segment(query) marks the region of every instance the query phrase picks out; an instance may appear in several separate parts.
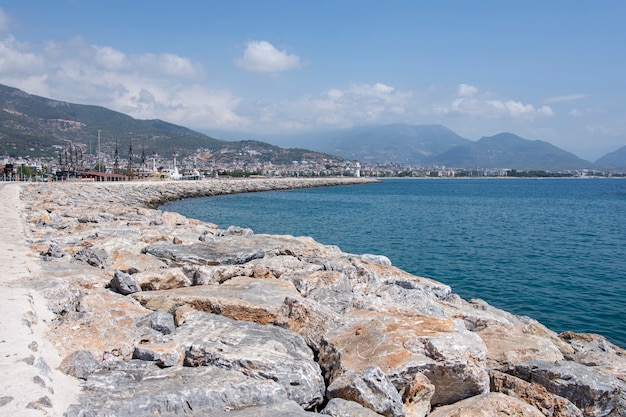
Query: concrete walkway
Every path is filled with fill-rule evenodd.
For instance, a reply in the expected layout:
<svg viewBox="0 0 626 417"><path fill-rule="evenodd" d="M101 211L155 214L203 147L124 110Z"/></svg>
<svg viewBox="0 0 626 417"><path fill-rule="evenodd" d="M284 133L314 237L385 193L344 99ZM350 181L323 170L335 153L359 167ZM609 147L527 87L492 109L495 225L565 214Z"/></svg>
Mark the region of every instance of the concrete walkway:
<svg viewBox="0 0 626 417"><path fill-rule="evenodd" d="M27 245L24 233L24 222L22 216L24 208L19 196L22 185L18 183L0 183L0 381L0 416L62 416L69 404L75 403L79 390L78 381L57 371L60 361L55 349L48 343L45 337L52 314L47 308L46 302L38 292L28 287L27 281L40 272L36 259Z"/></svg>

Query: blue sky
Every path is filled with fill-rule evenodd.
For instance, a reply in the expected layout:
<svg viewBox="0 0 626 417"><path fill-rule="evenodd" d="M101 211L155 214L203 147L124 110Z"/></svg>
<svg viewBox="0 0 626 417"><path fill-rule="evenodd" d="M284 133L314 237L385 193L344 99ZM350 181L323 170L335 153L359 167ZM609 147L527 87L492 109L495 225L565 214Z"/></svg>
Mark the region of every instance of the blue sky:
<svg viewBox="0 0 626 417"><path fill-rule="evenodd" d="M0 82L39 95L75 103L100 105L143 119L158 118L202 131L240 131L269 140L274 133L295 133L383 123L442 124L471 140L509 130L528 139L542 139L591 161L626 144L626 1L411 1L325 0L309 1L180 1L13 0L0 2Z"/></svg>

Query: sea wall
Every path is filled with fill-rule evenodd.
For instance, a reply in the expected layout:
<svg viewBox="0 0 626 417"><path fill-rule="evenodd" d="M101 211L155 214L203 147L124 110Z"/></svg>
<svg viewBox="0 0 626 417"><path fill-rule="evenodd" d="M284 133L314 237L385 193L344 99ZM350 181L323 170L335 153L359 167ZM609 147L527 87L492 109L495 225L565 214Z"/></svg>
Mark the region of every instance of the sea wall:
<svg viewBox="0 0 626 417"><path fill-rule="evenodd" d="M47 338L63 359L58 369L80 381L82 392L64 415L75 416L209 415L214 416L302 416L320 413L335 416L465 416L488 415L533 416L626 416L626 353L598 335L556 334L534 320L501 311L480 300L463 300L444 284L397 269L381 254L351 254L304 237L261 235L235 226L225 229L154 208L174 199L229 193L361 183L368 179L339 178L335 179L266 179L198 181L194 182L29 184L22 187L27 240L42 271L27 284L44 296L52 317Z"/></svg>

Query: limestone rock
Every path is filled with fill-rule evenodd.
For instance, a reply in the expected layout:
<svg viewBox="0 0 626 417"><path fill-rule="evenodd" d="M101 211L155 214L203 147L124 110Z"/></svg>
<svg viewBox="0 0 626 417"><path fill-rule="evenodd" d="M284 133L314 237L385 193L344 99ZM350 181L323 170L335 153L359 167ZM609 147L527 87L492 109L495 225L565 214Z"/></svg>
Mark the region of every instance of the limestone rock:
<svg viewBox="0 0 626 417"><path fill-rule="evenodd" d="M91 352L80 350L74 352L63 360L59 368L65 373L74 377L85 380L91 374L100 366L100 361L97 360Z"/></svg>
<svg viewBox="0 0 626 417"><path fill-rule="evenodd" d="M547 362L534 360L518 363L510 373L519 378L545 387L547 391L566 398L582 411L584 415L594 416L621 415L614 413L618 410L626 410L626 400L623 395L624 385L620 380L613 376L583 365L568 361Z"/></svg>
<svg viewBox="0 0 626 417"><path fill-rule="evenodd" d="M204 366L211 365L227 367L258 378L276 381L284 387L288 397L307 409L311 408L321 403L325 387L320 368L314 360L313 353L301 337L277 326L235 321L222 316L201 312L186 315L185 321L172 336L172 340L182 346L185 352L185 366Z"/></svg>
<svg viewBox="0 0 626 417"><path fill-rule="evenodd" d="M610 342L603 336L592 334L579 334L571 332L564 332L559 335L559 338L566 342L574 351L570 354L566 355L567 359L587 366L591 366L603 371L611 374L626 382L626 351Z"/></svg>
<svg viewBox="0 0 626 417"><path fill-rule="evenodd" d="M136 278L129 274L124 273L120 271L115 271L114 277L110 280L110 286L112 290L119 293L123 295L133 294L142 290Z"/></svg>
<svg viewBox="0 0 626 417"><path fill-rule="evenodd" d="M396 417L403 416L402 399L395 387L378 366L371 366L359 372L354 371L345 373L335 379L327 388L327 395L331 398L342 398L346 400L355 402L378 413L388 417Z"/></svg>
<svg viewBox="0 0 626 417"><path fill-rule="evenodd" d="M377 417L382 415L364 407L362 405L353 401L349 401L341 398L332 398L320 413L320 414L327 415L334 417Z"/></svg>
<svg viewBox="0 0 626 417"><path fill-rule="evenodd" d="M189 220L185 217L177 213L164 211L166 212L162 212L158 219L162 224L169 224L179 226L188 224Z"/></svg>
<svg viewBox="0 0 626 417"><path fill-rule="evenodd" d="M492 392L498 392L515 397L529 404L534 406L546 416L551 417L583 417L583 413L568 400L557 395L549 393L543 386L536 384L530 383L510 375L494 370L491 374L491 388Z"/></svg>
<svg viewBox="0 0 626 417"><path fill-rule="evenodd" d="M173 342L158 342L154 343L141 341L134 349L132 358L141 360L155 362L160 368L170 367L178 365L183 365L184 353L178 344Z"/></svg>
<svg viewBox="0 0 626 417"><path fill-rule="evenodd" d="M80 398L80 403L71 406L65 414L68 417L81 417L85 416L102 417L131 417L149 415L181 416L192 415L213 415L213 413L286 401L284 387L269 379L255 379L233 370L209 366L199 368L175 367L161 369L151 362L133 361L110 361L87 378L85 392Z"/></svg>
<svg viewBox="0 0 626 417"><path fill-rule="evenodd" d="M431 411L431 401L435 391L435 386L422 374L416 374L414 379L410 384L406 385L400 393L404 403L404 413L405 417L424 417Z"/></svg>
<svg viewBox="0 0 626 417"><path fill-rule="evenodd" d="M104 269L109 261L108 258L108 254L105 250L101 249L96 249L90 248L88 249L81 250L74 254L74 259L88 264L95 267Z"/></svg>
<svg viewBox="0 0 626 417"><path fill-rule="evenodd" d="M136 326L137 322L152 312L142 307L133 299L108 290L93 288L95 289L71 290L65 292L73 298L69 302L77 303L77 306L64 306L60 313L63 319L55 323L48 336L59 351L61 357L69 356L73 351L84 350L91 352L96 358L101 359L104 352L114 352L123 357L132 355L133 350L129 347L146 336L150 336L160 334L145 326ZM79 313L69 313L66 309L80 309Z"/></svg>
<svg viewBox="0 0 626 417"><path fill-rule="evenodd" d="M184 264L213 265L227 265L242 264L254 259L262 258L265 254L264 250L260 248L243 249L239 246L227 246L216 243L197 243L189 245L167 244L147 246L142 252L156 257L174 266L180 266Z"/></svg>
<svg viewBox="0 0 626 417"><path fill-rule="evenodd" d="M211 417L311 417L319 414L316 413L307 412L294 401L284 401L265 405L256 406L225 412L216 412L210 413Z"/></svg>
<svg viewBox="0 0 626 417"><path fill-rule="evenodd" d="M366 261L381 264L379 265L391 266L392 264L389 258L385 256L381 255L366 254L362 254L360 258Z"/></svg>
<svg viewBox="0 0 626 417"><path fill-rule="evenodd" d="M56 242L51 242L48 246L45 251L41 251L41 255L44 260L48 260L63 257L65 254Z"/></svg>
<svg viewBox="0 0 626 417"><path fill-rule="evenodd" d="M479 337L466 330L461 322L455 324L453 320L419 316L408 316L392 315L369 311L352 309L345 314L350 318L350 322L325 336L325 342L319 354L319 362L331 382L337 376L350 370L359 371L375 364L389 377L398 390L408 390L417 373L423 373L435 387L435 392L432 398L432 405L449 404L471 396L487 392L489 388L489 376L480 364L486 353L485 347Z"/></svg>
<svg viewBox="0 0 626 417"><path fill-rule="evenodd" d="M239 236L248 237L253 235L254 233L251 229L247 228L243 228L236 226L232 226L231 224L226 230L222 230L218 232L218 236Z"/></svg>
<svg viewBox="0 0 626 417"><path fill-rule="evenodd" d="M162 334L166 335L174 332L176 328L173 316L165 312L156 311L138 320L136 326L146 325L151 328Z"/></svg>
<svg viewBox="0 0 626 417"><path fill-rule="evenodd" d="M220 285L198 286L154 292L145 292L134 294L135 298L143 305L147 307L163 305L170 308L167 303L163 304L158 300L165 299L177 306L188 305L198 310L223 315L232 319L256 322L262 324L274 323L287 297L299 298L299 294L290 283L269 279L256 279L244 277L235 277Z"/></svg>
<svg viewBox="0 0 626 417"><path fill-rule="evenodd" d="M557 346L548 338L525 333L523 327L516 326L512 327L493 326L489 326L475 333L482 338L487 348L488 353L487 357L491 368L504 369L515 364L526 360L535 359L547 361L554 361L563 360L563 355Z"/></svg>
<svg viewBox="0 0 626 417"><path fill-rule="evenodd" d="M146 271L158 271L166 266L162 261L161 261L151 256L145 254L132 252L128 250L121 249L113 252L110 258L112 264L112 268L130 274L135 274Z"/></svg>
<svg viewBox="0 0 626 417"><path fill-rule="evenodd" d="M232 278L239 276L246 276L242 267L238 265L222 265L216 266L194 265L185 265L183 268L184 273L191 279L193 285L209 285L220 284Z"/></svg>
<svg viewBox="0 0 626 417"><path fill-rule="evenodd" d="M492 417L496 416L519 417L544 417L544 415L536 408L518 399L499 393L487 393L481 395L469 398L454 404L441 407L436 409L427 416L432 417Z"/></svg>
<svg viewBox="0 0 626 417"><path fill-rule="evenodd" d="M133 276L137 281L143 291L158 291L191 286L192 282L183 271L181 268L167 268L167 269L156 271L146 271L135 274Z"/></svg>

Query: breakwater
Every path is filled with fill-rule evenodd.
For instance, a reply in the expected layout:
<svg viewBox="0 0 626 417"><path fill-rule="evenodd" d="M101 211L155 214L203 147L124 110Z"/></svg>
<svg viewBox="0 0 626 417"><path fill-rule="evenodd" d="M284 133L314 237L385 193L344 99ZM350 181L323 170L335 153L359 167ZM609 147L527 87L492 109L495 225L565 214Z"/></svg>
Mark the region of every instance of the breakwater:
<svg viewBox="0 0 626 417"><path fill-rule="evenodd" d="M29 184L22 187L27 238L43 272L27 283L43 295L53 316L48 337L63 359L59 369L81 381L83 392L67 411L66 416L207 415L257 416L326 414L331 415L439 416L478 410L522 416L623 416L626 361L623 351L599 336L552 332L534 320L507 313L478 300L466 301L453 294L449 286L396 269L385 256L347 253L305 237L254 234L252 230L235 227L221 229L215 225L152 209L165 201L196 196L314 186L338 185L368 179L284 180L246 180L155 183L85 184Z"/></svg>

